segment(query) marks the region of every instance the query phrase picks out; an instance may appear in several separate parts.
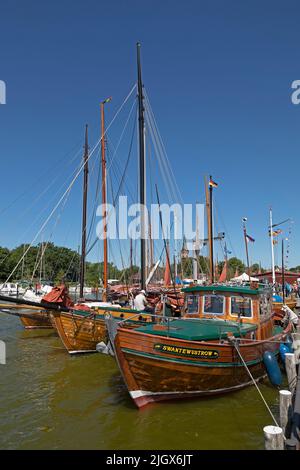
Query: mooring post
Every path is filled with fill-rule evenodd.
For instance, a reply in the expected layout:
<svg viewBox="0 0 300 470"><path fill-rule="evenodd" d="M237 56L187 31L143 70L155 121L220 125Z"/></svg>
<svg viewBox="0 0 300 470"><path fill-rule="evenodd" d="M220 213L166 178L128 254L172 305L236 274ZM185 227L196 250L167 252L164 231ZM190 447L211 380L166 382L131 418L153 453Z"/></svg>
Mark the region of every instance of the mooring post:
<svg viewBox="0 0 300 470"><path fill-rule="evenodd" d="M268 425L263 428L265 443L265 450L284 450L284 440L283 431L281 427L279 427L272 425Z"/></svg>
<svg viewBox="0 0 300 470"><path fill-rule="evenodd" d="M280 398L280 425L283 431L283 433L287 438L286 434L287 426L291 421L292 415L292 393L288 390L280 390L279 394Z"/></svg>
<svg viewBox="0 0 300 470"><path fill-rule="evenodd" d="M296 385L297 375L296 368L296 364L295 357L294 353L286 353L285 356L285 364L288 381L289 390L293 393L295 389Z"/></svg>

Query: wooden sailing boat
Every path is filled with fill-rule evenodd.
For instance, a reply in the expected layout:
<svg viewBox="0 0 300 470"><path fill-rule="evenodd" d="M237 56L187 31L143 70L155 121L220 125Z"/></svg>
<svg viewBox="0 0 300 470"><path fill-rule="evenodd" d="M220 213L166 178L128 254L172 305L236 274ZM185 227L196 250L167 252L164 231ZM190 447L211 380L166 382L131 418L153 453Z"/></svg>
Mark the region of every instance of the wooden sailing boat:
<svg viewBox="0 0 300 470"><path fill-rule="evenodd" d="M140 407L158 401L226 393L238 390L252 384L265 376L264 352L278 353L280 341L284 341L291 327L290 321L286 328L275 325L272 308L272 290L268 288L260 288L257 282L247 286L231 286L214 284L212 212L212 192L213 182L210 177L210 195L207 189L209 240L211 275L211 286L194 286L183 289L185 300L182 318L178 319L162 317L158 323L147 324L134 328L128 327L126 322L113 327L113 319L107 319L107 326L116 358L129 392L136 405Z"/></svg>
<svg viewBox="0 0 300 470"><path fill-rule="evenodd" d="M111 339L119 366L130 394L137 406L141 407L153 402L164 400L225 393L240 389L253 383L246 368L245 363L255 380L261 379L267 373L262 360L265 351L277 352L281 341L285 339L290 326L285 330L281 327L274 325L272 314L272 293L268 290L263 290L256 287L233 287L212 285L204 287L198 286L184 289L185 297L185 317L181 319L166 319L159 324L149 324L133 329L127 327L126 322L118 328L114 338L111 334Z"/></svg>
<svg viewBox="0 0 300 470"><path fill-rule="evenodd" d="M106 343L108 339L105 321L105 316L108 312L114 317L120 319L131 319L134 321L150 321L151 317L148 315L140 315L138 311L128 308L123 308L105 302L101 304L89 303L77 306L70 312L52 312L52 317L59 335L64 345L69 353L96 352L96 345L102 342ZM145 203L145 165L144 142L144 116L143 95L140 58L140 45L137 43L138 90L139 114L139 143L140 165L140 203L143 207ZM102 173L102 189L103 221L104 233L106 233L106 170L105 147L105 136L104 105L111 99L106 99L101 104L101 137ZM141 235L141 288L146 289L146 249L145 238ZM104 287L104 300L107 300L107 239L104 235L104 274L103 279ZM141 229L143 234L145 229L145 214L141 210Z"/></svg>

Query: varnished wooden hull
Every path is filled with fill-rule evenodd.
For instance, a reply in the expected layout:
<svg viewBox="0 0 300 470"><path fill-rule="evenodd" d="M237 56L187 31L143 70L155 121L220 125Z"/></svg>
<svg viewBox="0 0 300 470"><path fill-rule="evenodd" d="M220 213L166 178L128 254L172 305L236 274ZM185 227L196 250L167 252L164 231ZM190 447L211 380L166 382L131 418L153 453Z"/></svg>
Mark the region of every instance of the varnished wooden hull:
<svg viewBox="0 0 300 470"><path fill-rule="evenodd" d="M51 321L49 312L45 311L33 310L29 312L28 311L22 315L21 311L19 313L21 322L26 329L49 329L53 328Z"/></svg>
<svg viewBox="0 0 300 470"><path fill-rule="evenodd" d="M152 319L146 314L142 315L135 311L130 310L118 309L112 311L106 308L102 310L100 309L93 313L67 312L51 312L51 320L57 331L65 347L70 354L97 352L96 345L101 342L107 343L109 339L104 316L105 314L109 313L115 318L121 320L127 318L134 318L136 321L139 314L139 321L143 316L144 321L149 321ZM99 311L103 312L100 315Z"/></svg>
<svg viewBox="0 0 300 470"><path fill-rule="evenodd" d="M141 407L153 402L172 399L221 394L241 389L253 383L233 346L227 343L189 341L141 333L123 328L119 328L115 340L115 351L117 360L130 394L137 406ZM263 354L266 350L275 352L278 348L279 344L268 342L241 344L240 351L255 381L261 379L266 373L262 360ZM176 354L174 347L182 351L215 351L218 359L209 359L204 356L200 358ZM162 348L167 348L165 353Z"/></svg>
<svg viewBox="0 0 300 470"><path fill-rule="evenodd" d="M88 352L96 352L96 344L103 341L107 343L107 333L104 319L100 319L96 314L91 316L83 316L70 313L56 312L52 312L51 317L53 323L65 347L70 354Z"/></svg>

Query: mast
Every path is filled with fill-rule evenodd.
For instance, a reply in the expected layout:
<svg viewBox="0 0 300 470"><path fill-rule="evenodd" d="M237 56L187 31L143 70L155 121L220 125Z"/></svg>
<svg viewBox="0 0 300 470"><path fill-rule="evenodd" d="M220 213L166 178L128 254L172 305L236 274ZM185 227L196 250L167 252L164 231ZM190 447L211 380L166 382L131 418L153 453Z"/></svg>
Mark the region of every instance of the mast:
<svg viewBox="0 0 300 470"><path fill-rule="evenodd" d="M205 180L206 198L207 217L208 225L208 234L209 250L210 272L210 279L211 283L214 283L214 272L213 249L213 218L212 213L213 215L212 204L213 182L211 175L210 177L209 184L208 183L209 189L208 191L208 189L206 181Z"/></svg>
<svg viewBox="0 0 300 470"><path fill-rule="evenodd" d="M82 237L81 252L80 275L80 292L79 296L82 300L83 295L85 276L85 268L86 246L86 229L87 207L87 201L88 179L88 125L86 125L85 131L85 135L84 158L83 156L84 164L84 171L83 194L83 199L82 222Z"/></svg>
<svg viewBox="0 0 300 470"><path fill-rule="evenodd" d="M282 238L282 290L283 304L285 304L285 275L284 258L284 241Z"/></svg>
<svg viewBox="0 0 300 470"><path fill-rule="evenodd" d="M246 223L245 223L247 219L245 218L243 218L243 230L244 236L245 248L246 252L247 266L249 281L250 283L250 269L249 258L248 247L247 234L246 227Z"/></svg>
<svg viewBox="0 0 300 470"><path fill-rule="evenodd" d="M146 199L145 188L145 136L144 131L145 125L144 118L143 89L141 72L140 51L140 43L137 43L137 61L138 83L138 97L139 119L139 170L140 196L141 220L141 249L140 253L141 261L141 289L146 289L146 256L145 223L145 211L144 211Z"/></svg>
<svg viewBox="0 0 300 470"><path fill-rule="evenodd" d="M275 285L276 281L275 270L274 252L274 248L273 229L272 212L272 208L270 208L270 231L271 249L272 268L272 276L273 290L275 293Z"/></svg>
<svg viewBox="0 0 300 470"><path fill-rule="evenodd" d="M105 142L105 123L104 108L104 104L111 101L111 97L101 102L100 106L101 114L101 152L102 174L102 205L103 227L103 260L104 264L103 275L103 286L104 290L103 295L104 302L107 298L108 276L107 270L108 264L108 254L107 231L107 223L106 219L107 213L107 205L106 172Z"/></svg>

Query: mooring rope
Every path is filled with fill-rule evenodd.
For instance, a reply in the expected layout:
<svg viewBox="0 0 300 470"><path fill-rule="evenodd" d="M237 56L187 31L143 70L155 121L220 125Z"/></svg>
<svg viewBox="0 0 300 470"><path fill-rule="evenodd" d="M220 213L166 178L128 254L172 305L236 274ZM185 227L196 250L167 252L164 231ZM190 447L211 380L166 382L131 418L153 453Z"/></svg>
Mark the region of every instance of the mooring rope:
<svg viewBox="0 0 300 470"><path fill-rule="evenodd" d="M235 339L231 340L229 337L229 340L231 343L235 348L239 356L249 375L255 386L265 405L268 411L274 422L277 427L280 427L271 410L264 397L257 384L248 367L239 350L236 344L236 343ZM285 436L284 439L286 439Z"/></svg>

